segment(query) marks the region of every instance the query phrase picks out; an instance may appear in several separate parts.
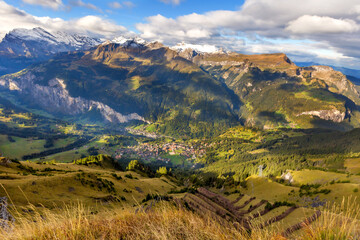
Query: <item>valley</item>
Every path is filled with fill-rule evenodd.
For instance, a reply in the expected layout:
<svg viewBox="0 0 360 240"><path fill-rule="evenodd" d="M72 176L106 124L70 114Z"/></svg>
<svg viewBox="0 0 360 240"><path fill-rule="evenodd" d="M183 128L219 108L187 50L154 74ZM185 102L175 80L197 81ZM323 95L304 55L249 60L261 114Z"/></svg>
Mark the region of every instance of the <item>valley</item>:
<svg viewBox="0 0 360 240"><path fill-rule="evenodd" d="M118 38L100 43L98 39L66 35L67 43L60 33L52 35L41 28L26 31L17 30L7 34L0 46L0 58L18 50L16 61L20 61L24 51L29 59L23 63L25 67L0 76L0 197L6 197L0 208L12 217L0 220L0 239L48 239L50 235L54 238L68 239L126 239L128 235L135 239L169 239L173 233L180 239L329 239L316 237L324 233L326 228L332 228L339 239L356 239L360 236L359 215L353 212L359 210L360 186L360 88L349 80L347 76L327 66L297 66L283 53L248 55L227 51L202 52L195 49L167 46L159 42L148 42L139 38ZM14 227L14 231L7 231L2 225ZM56 54L51 50L55 45L60 49ZM25 65L33 58L33 64Z"/></svg>

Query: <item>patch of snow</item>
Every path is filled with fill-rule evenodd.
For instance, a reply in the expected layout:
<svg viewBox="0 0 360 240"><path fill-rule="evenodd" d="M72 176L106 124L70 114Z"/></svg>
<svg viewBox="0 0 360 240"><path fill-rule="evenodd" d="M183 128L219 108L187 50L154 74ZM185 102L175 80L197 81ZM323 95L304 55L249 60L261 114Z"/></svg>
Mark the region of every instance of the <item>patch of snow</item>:
<svg viewBox="0 0 360 240"><path fill-rule="evenodd" d="M188 44L183 42L171 47L169 47L173 50L180 52L184 51L188 49L191 49L201 53L215 53L222 52L222 49L219 48L213 45L206 45Z"/></svg>
<svg viewBox="0 0 360 240"><path fill-rule="evenodd" d="M89 47L98 45L102 42L98 39L86 36L82 36L77 34L70 34L63 32L59 32L51 33L39 27L36 28L30 29L18 28L10 31L4 39L17 39L25 41L44 42L51 45L67 45L75 48L80 49L85 46Z"/></svg>
<svg viewBox="0 0 360 240"><path fill-rule="evenodd" d="M130 47L136 47L143 46L147 44L147 41L143 39L138 37L130 38L126 38L122 36L115 38L110 42L120 44L121 46ZM105 42L104 44L106 44Z"/></svg>
<svg viewBox="0 0 360 240"><path fill-rule="evenodd" d="M124 36L120 36L120 37L115 38L111 41L108 42L110 42L119 44L123 45L122 44L126 43L126 42L131 40L131 39L123 37Z"/></svg>

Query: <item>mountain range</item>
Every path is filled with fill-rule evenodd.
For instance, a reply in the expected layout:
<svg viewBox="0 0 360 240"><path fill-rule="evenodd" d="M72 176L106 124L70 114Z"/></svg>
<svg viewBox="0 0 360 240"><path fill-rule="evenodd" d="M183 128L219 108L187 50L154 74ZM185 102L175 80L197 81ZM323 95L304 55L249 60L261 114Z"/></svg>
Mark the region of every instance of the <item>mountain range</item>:
<svg viewBox="0 0 360 240"><path fill-rule="evenodd" d="M58 53L63 52L88 49L101 43L100 39L74 34L69 34L64 32L60 32L51 33L39 27L32 29L15 29L6 34L0 43L0 75L16 72L34 63L40 62L49 59Z"/></svg>
<svg viewBox="0 0 360 240"><path fill-rule="evenodd" d="M336 66L328 65L332 68L337 71L339 71L345 75L346 75L348 79L352 81L354 84L359 85L360 85L360 70L348 68ZM297 67L298 66L305 67L316 65L322 65L314 62L296 62Z"/></svg>
<svg viewBox="0 0 360 240"><path fill-rule="evenodd" d="M14 30L7 34L0 44L1 61L10 64L2 65L3 73L22 71L0 77L1 90L12 94L22 104L38 108L60 118L70 118L75 121L104 122L115 124L125 123L131 120L147 122L157 131L171 135L186 136L201 136L205 133L213 134L238 124L262 128L325 128L348 130L360 125L359 107L360 103L359 87L355 85L342 73L326 66L312 66L300 67L295 64L284 54L245 55L205 46L180 44L174 47L168 47L158 42L147 42L143 39L119 37L111 41L102 42L97 39L82 36L59 33L53 34L39 28L31 30ZM13 66L14 61L21 63Z"/></svg>

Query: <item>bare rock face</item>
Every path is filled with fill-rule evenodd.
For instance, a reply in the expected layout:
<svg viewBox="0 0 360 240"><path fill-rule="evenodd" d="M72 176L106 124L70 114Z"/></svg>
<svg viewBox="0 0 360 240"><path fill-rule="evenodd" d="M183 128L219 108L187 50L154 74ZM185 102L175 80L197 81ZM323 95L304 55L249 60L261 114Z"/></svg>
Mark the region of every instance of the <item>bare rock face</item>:
<svg viewBox="0 0 360 240"><path fill-rule="evenodd" d="M145 121L145 119L136 113L134 113L127 115L122 115L107 105L100 102L85 99L81 97L71 97L63 80L58 78L52 79L48 82L48 86L45 86L35 83L36 76L29 72L16 79L6 76L0 79L0 87L13 91L17 91L34 99L38 105L52 113L60 113L68 115L76 115L83 114L92 110L98 110L106 122L107 121L113 123L123 123L132 120L138 120Z"/></svg>
<svg viewBox="0 0 360 240"><path fill-rule="evenodd" d="M0 228L3 230L8 231L10 230L13 223L14 223L14 219L8 210L8 206L7 197L0 197Z"/></svg>
<svg viewBox="0 0 360 240"><path fill-rule="evenodd" d="M191 61L194 57L198 55L198 51L197 53L195 50L188 48L189 49L185 49L184 51L179 52L179 56L180 56L186 59Z"/></svg>
<svg viewBox="0 0 360 240"><path fill-rule="evenodd" d="M4 157L0 157L0 165L3 166L8 166L12 161L9 159Z"/></svg>
<svg viewBox="0 0 360 240"><path fill-rule="evenodd" d="M309 67L299 67L297 70L297 76L298 76L304 79L308 78L315 79L322 81L326 84L327 89L332 92L344 95L353 101L357 104L360 104L360 94L353 83L347 79L345 75L338 71L336 71L332 68L327 66L313 66Z"/></svg>
<svg viewBox="0 0 360 240"><path fill-rule="evenodd" d="M335 85L338 90L342 93L343 93L347 91L354 91L355 89L353 84L347 79L345 75L344 75L340 72L336 71L330 67L326 66L313 66L314 70L312 74L313 77L325 80L329 85Z"/></svg>
<svg viewBox="0 0 360 240"><path fill-rule="evenodd" d="M343 121L345 118L346 113L345 112L341 112L338 110L321 110L317 111L309 111L298 114L298 116L303 115L309 115L316 116L322 119L327 120L331 120L331 121L339 123Z"/></svg>
<svg viewBox="0 0 360 240"><path fill-rule="evenodd" d="M285 172L287 173L283 173L281 176L282 179L289 182L289 183L293 183L294 181L293 177L291 173L292 172Z"/></svg>

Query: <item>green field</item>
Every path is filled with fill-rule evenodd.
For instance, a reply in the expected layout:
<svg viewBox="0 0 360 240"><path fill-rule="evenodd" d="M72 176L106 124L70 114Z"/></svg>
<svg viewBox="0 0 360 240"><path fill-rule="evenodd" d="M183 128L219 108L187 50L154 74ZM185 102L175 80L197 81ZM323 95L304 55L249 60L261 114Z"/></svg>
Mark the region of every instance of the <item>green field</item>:
<svg viewBox="0 0 360 240"><path fill-rule="evenodd" d="M289 198L289 193L293 190L297 190L297 188L296 187L286 186L276 182L274 182L268 179L255 176L252 176L247 179L246 184L247 182L247 189L243 192L251 196L255 196L260 199L265 199L272 202L288 200Z"/></svg>
<svg viewBox="0 0 360 240"><path fill-rule="evenodd" d="M0 135L0 152L4 156L11 158L15 158L21 160L22 156L34 153L38 153L46 150L63 147L75 141L77 139L73 137L67 137L69 138L55 140L52 147L48 148L43 147L47 141L43 139L31 138L26 138L12 137L14 143L9 141L6 135Z"/></svg>
<svg viewBox="0 0 360 240"><path fill-rule="evenodd" d="M44 148L45 140L40 140L29 138L24 138L14 137L12 138L16 141L14 142L9 142L6 135L0 135L0 152L5 156L12 158L16 158L21 159L22 156L26 154L40 152L44 150Z"/></svg>
<svg viewBox="0 0 360 240"><path fill-rule="evenodd" d="M115 199L119 199L119 204L126 206L132 206L142 201L148 193L158 195L163 195L178 186L170 179L165 177L157 178L149 178L134 172L126 172L117 170L111 167L89 166L76 165L71 163L43 164L38 164L31 162L23 162L20 164L14 163L4 166L0 166L0 174L1 184L7 191L5 194L4 189L0 189L1 196L9 196L14 203L19 207L25 207L31 204L38 206L42 205L48 208L52 208L57 205L73 203L79 201L91 207L108 202L118 203ZM113 190L109 191L107 187L109 183L113 184ZM132 178L126 176L130 174ZM116 179L113 174L116 174Z"/></svg>
<svg viewBox="0 0 360 240"><path fill-rule="evenodd" d="M187 162L185 157L177 154L173 155L167 153L165 154L161 154L160 157L168 159L170 159L170 162L176 166L183 165L185 166L189 163Z"/></svg>

